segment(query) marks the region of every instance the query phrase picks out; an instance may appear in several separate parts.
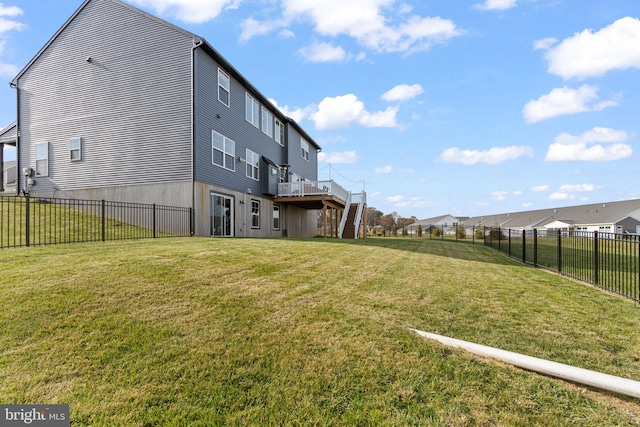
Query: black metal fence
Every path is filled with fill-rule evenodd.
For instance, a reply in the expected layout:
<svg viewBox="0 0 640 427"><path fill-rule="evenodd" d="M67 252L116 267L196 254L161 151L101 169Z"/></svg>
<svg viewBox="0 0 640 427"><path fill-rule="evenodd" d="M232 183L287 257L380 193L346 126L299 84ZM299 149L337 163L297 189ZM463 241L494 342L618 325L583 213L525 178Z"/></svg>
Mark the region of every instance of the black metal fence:
<svg viewBox="0 0 640 427"><path fill-rule="evenodd" d="M524 263L546 268L577 279L588 282L607 290L624 296L640 303L640 236L601 232L549 230L515 230L490 227L484 227L484 244Z"/></svg>
<svg viewBox="0 0 640 427"><path fill-rule="evenodd" d="M32 197L28 196L8 196L0 197L0 248L100 241L155 238L181 236L189 236L193 234L193 213L191 208L165 206L161 205L117 202L101 200L86 200Z"/></svg>
<svg viewBox="0 0 640 427"><path fill-rule="evenodd" d="M454 225L434 225L436 224L416 225L412 224L399 229L386 230L381 228L375 228L368 231L367 235L371 237L390 237L417 238L435 240L466 241L474 243L478 242L482 244L484 237L484 227L478 226L465 226L464 224Z"/></svg>

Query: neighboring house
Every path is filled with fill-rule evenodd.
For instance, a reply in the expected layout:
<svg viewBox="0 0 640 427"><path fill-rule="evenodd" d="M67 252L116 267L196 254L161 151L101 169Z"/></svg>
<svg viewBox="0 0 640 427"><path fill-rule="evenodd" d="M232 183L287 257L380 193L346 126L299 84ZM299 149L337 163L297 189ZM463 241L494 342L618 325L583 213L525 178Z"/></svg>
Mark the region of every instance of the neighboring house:
<svg viewBox="0 0 640 427"><path fill-rule="evenodd" d="M455 233L456 228L459 225L464 223L467 217L456 217L448 214L441 216L419 220L407 226L407 234L417 234L417 227L420 225L423 233L431 233L435 227L441 230L446 234L450 234ZM404 232L400 228L399 233Z"/></svg>
<svg viewBox="0 0 640 427"><path fill-rule="evenodd" d="M193 207L196 235L233 236L313 236L317 233L316 209L345 210L347 199L334 197L332 181L324 184L317 183L317 157L320 147L297 123L285 116L204 39L118 0L86 0L15 78L10 84L17 90L17 160L18 176L17 191L51 197L100 199ZM307 200L307 186L296 188L296 183L305 183L316 189L313 200Z"/></svg>
<svg viewBox="0 0 640 427"><path fill-rule="evenodd" d="M17 132L15 123L13 123L0 130L0 193L8 192L15 193L15 191L17 180L17 161L4 161L4 146L15 146Z"/></svg>
<svg viewBox="0 0 640 427"><path fill-rule="evenodd" d="M640 234L640 199L623 201L600 203L559 208L555 208L480 216L470 218L465 222L465 226L496 226L518 230L559 230L565 233L569 233L573 231L598 231L622 234Z"/></svg>

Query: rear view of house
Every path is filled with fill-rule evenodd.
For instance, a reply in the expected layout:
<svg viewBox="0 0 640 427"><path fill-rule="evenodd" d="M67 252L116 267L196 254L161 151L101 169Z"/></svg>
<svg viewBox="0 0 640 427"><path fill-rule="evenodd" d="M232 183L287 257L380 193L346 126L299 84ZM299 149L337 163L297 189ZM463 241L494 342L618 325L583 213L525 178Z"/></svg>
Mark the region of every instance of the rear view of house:
<svg viewBox="0 0 640 427"><path fill-rule="evenodd" d="M327 208L327 204L288 203L298 199L278 196L280 185L317 181L317 157L320 147L301 127L278 110L204 39L118 0L86 0L49 41L11 82L17 93L17 114L15 144L17 148L17 192L54 197L116 200L192 207L195 214L195 234L207 236L313 236L317 230L317 208ZM345 209L346 200L336 206Z"/></svg>

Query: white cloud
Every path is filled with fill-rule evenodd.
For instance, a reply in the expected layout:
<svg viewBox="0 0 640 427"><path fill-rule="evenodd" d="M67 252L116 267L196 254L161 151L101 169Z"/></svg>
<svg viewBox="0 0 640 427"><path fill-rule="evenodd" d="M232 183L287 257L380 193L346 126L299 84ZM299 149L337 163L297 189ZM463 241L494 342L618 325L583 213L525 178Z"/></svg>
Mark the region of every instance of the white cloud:
<svg viewBox="0 0 640 427"><path fill-rule="evenodd" d="M15 17L23 14L23 10L16 6L12 6L6 7L1 3L0 4L0 16L6 16Z"/></svg>
<svg viewBox="0 0 640 427"><path fill-rule="evenodd" d="M16 6L10 6L6 7L0 2L0 34L7 32L16 30L16 32L25 28L24 24L15 20L6 18L4 17L14 18L23 14L23 10ZM20 70L16 65L0 62L0 77L8 78L12 78L16 76ZM0 40L0 54L2 54L4 47L4 40Z"/></svg>
<svg viewBox="0 0 640 427"><path fill-rule="evenodd" d="M329 43L314 43L314 44L304 47L298 50L298 53L304 58L306 62L318 63L329 62L335 62L344 61L347 57L346 51L340 46L335 46Z"/></svg>
<svg viewBox="0 0 640 427"><path fill-rule="evenodd" d="M8 78L12 78L16 76L19 72L19 68L14 65L10 64L0 63L0 76Z"/></svg>
<svg viewBox="0 0 640 427"><path fill-rule="evenodd" d="M316 105L311 105L303 108L295 107L294 108L287 106L280 106L275 99L269 98L269 101L285 115L285 116L290 118L299 123L311 114L316 110Z"/></svg>
<svg viewBox="0 0 640 427"><path fill-rule="evenodd" d="M548 50L553 44L557 43L557 39L553 38L544 38L544 39L533 41L533 46L534 50Z"/></svg>
<svg viewBox="0 0 640 427"><path fill-rule="evenodd" d="M392 166L390 165L385 165L387 166L380 167L376 167L374 170L375 173L380 174L388 174L392 172Z"/></svg>
<svg viewBox="0 0 640 427"><path fill-rule="evenodd" d="M549 190L549 186L547 185L539 185L531 188L531 191L536 192L544 192Z"/></svg>
<svg viewBox="0 0 640 427"><path fill-rule="evenodd" d="M507 197L508 193L505 191L494 191L491 195L492 199L496 201L503 201L507 199Z"/></svg>
<svg viewBox="0 0 640 427"><path fill-rule="evenodd" d="M596 186L592 184L566 184L561 186L558 190L558 191L563 193L578 192L591 192L596 190Z"/></svg>
<svg viewBox="0 0 640 427"><path fill-rule="evenodd" d="M349 164L357 162L358 156L355 151L345 151L341 152L337 152L327 153L322 152L318 154L318 160L321 161L334 164Z"/></svg>
<svg viewBox="0 0 640 427"><path fill-rule="evenodd" d="M405 198L405 197L401 195L397 195L395 196L391 196L384 199L387 201L393 203L398 203L404 200Z"/></svg>
<svg viewBox="0 0 640 427"><path fill-rule="evenodd" d="M555 47L547 50L544 57L548 62L548 72L568 79L573 78L582 79L601 76L612 70L622 70L630 68L640 68L640 19L629 17L624 17L594 33L589 28L564 40Z"/></svg>
<svg viewBox="0 0 640 427"><path fill-rule="evenodd" d="M252 18L248 18L240 23L242 31L240 37L240 41L246 41L256 36L266 35L274 30L283 27L283 21L258 21ZM281 31L281 36L286 37L292 37L295 35L291 32L284 31Z"/></svg>
<svg viewBox="0 0 640 427"><path fill-rule="evenodd" d="M484 3L475 4L473 7L477 9L484 10L504 10L512 8L517 5L517 0L485 0Z"/></svg>
<svg viewBox="0 0 640 427"><path fill-rule="evenodd" d="M452 21L438 17L422 17L414 15L406 17L412 8L403 3L394 9L395 0L362 0L354 1L332 0L282 0L282 19L265 23L262 29L285 27L297 21L309 21L314 27L315 32L321 36L334 37L345 35L354 39L362 46L378 52L402 52L409 53L430 48L433 44L443 43L463 33ZM250 29L259 26L255 23L243 24L243 33L241 38L245 40L254 36L264 34ZM399 17L405 21L398 21Z"/></svg>
<svg viewBox="0 0 640 427"><path fill-rule="evenodd" d="M406 101L424 93L424 90L420 84L406 85L408 84L402 84L394 87L382 95L380 99L391 102L398 101Z"/></svg>
<svg viewBox="0 0 640 427"><path fill-rule="evenodd" d="M567 87L557 88L553 89L549 94L543 95L535 101L528 102L524 107L522 112L524 118L527 123L535 123L544 120L562 115L572 114L590 111L599 111L612 106L618 105L618 100L603 101L595 104L593 102L598 100L598 87L585 84L577 89L572 89Z"/></svg>
<svg viewBox="0 0 640 427"><path fill-rule="evenodd" d="M192 23L203 23L211 20L215 18L225 9L236 9L243 0L128 0L129 2L152 9L158 14L171 16L181 21Z"/></svg>
<svg viewBox="0 0 640 427"><path fill-rule="evenodd" d="M299 123L304 119L309 119L315 123L315 127L320 130L331 129L346 128L354 126L373 127L395 127L398 107L388 107L385 111L370 112L365 109L364 103L357 98L353 93L341 96L324 98L318 105L312 104L305 107L298 107L280 106L275 99L269 99L270 102L280 110L283 114Z"/></svg>
<svg viewBox="0 0 640 427"><path fill-rule="evenodd" d="M533 156L533 149L528 146L512 146L508 147L494 147L486 151L470 150L461 150L456 147L445 150L440 156L442 161L449 163L458 163L468 165L479 163L495 164L525 156Z"/></svg>
<svg viewBox="0 0 640 427"><path fill-rule="evenodd" d="M567 200L572 198L574 197L569 195L569 194L561 192L555 192L551 194L550 194L548 198L551 200Z"/></svg>
<svg viewBox="0 0 640 427"><path fill-rule="evenodd" d="M516 196L519 196L523 194L523 192L519 190L515 191L513 191L512 194Z"/></svg>
<svg viewBox="0 0 640 427"><path fill-rule="evenodd" d="M357 125L365 127L395 127L396 123L397 107L388 107L385 111L370 112L365 109L364 103L357 98L353 93L341 96L324 98L317 106L317 110L308 117L314 122L317 129L321 130L326 129L345 128Z"/></svg>
<svg viewBox="0 0 640 427"><path fill-rule="evenodd" d="M386 202L391 203L394 207L403 208L418 208L430 206L434 206L434 202L423 198L419 196L413 196L408 198L402 195L398 195L394 196L391 196L384 199Z"/></svg>
<svg viewBox="0 0 640 427"><path fill-rule="evenodd" d="M375 192L369 195L370 197L374 197L374 198L379 196L383 193L381 192L377 191L379 192Z"/></svg>
<svg viewBox="0 0 640 427"><path fill-rule="evenodd" d="M633 151L632 147L624 142L628 140L630 136L628 132L616 130L608 128L596 127L580 135L576 136L565 133L558 135L550 146L546 155L545 161L611 161L623 159L631 156Z"/></svg>

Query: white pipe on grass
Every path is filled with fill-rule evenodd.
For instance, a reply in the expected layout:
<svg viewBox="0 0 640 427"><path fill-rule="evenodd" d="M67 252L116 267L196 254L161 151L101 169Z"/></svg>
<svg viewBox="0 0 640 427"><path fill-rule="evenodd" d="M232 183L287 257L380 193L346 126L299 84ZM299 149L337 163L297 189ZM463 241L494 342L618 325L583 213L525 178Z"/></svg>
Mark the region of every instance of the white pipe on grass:
<svg viewBox="0 0 640 427"><path fill-rule="evenodd" d="M521 368L585 385L640 399L640 382L572 366L499 349L417 330L411 329L420 336L437 341L445 345L457 348L461 348L469 352L480 356L494 358Z"/></svg>

